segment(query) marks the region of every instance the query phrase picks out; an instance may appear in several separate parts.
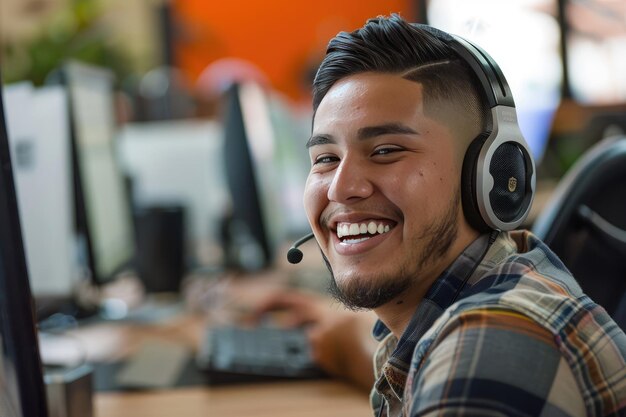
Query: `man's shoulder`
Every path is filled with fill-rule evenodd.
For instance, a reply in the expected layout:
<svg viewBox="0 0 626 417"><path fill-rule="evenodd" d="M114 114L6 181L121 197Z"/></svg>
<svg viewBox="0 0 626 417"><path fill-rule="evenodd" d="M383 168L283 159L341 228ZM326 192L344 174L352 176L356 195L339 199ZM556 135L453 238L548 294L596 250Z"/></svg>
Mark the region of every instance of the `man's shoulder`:
<svg viewBox="0 0 626 417"><path fill-rule="evenodd" d="M580 320L582 311L591 311L595 314L599 314L594 303L584 295L576 282L567 269L547 246L528 232L516 232L514 233L501 233L479 265L478 270L471 278L466 288L462 291L460 299L446 309L419 341L416 351L427 350L431 342L442 334L459 325L461 321L479 311L484 318L503 312L527 317L555 336L561 332L564 326L571 325L573 320Z"/></svg>
<svg viewBox="0 0 626 417"><path fill-rule="evenodd" d="M461 299L446 309L421 339L414 352L414 361L424 357L432 346L464 326L480 324L480 331L487 336L494 334L502 336L500 330L504 329L510 337L527 339L530 344L533 338L538 340L537 334L549 335L552 344L573 363L580 360L578 356L582 350L592 351L593 355L605 356L600 347L604 343L608 346L613 346L615 355L605 360L615 364L626 360L626 337L605 310L585 295L567 269L548 247L529 233L503 234L500 248L513 245L516 250L496 250L504 255L491 257L483 266L480 276L462 295Z"/></svg>
<svg viewBox="0 0 626 417"><path fill-rule="evenodd" d="M407 382L410 391L423 402L439 388L431 383L441 377L449 387L466 386L467 381L476 381L471 386L485 388L471 395L484 396L486 402L492 401L489 392L508 392L507 396L522 401L514 406L524 410L534 404L524 402L523 398L532 398L540 404L548 403L563 410L578 410L567 415L585 415L584 410L601 409L622 412L626 396L626 336L608 317L601 307L557 296L565 308L554 308L554 317L548 317L545 308L534 312L526 302L539 294L535 290L513 289L504 296L499 297L494 301L454 307L447 310L418 343L414 351ZM564 398L585 399L584 406L580 401L569 403ZM609 395L599 395L602 390Z"/></svg>
<svg viewBox="0 0 626 417"><path fill-rule="evenodd" d="M528 411L528 415L539 415L546 405L559 409L568 415L583 415L597 409L617 411L626 400L626 336L604 310L585 295L567 269L548 247L529 233L521 234L502 234L459 300L447 308L418 342L414 349L407 384L409 400L414 410L430 404L428 398L432 397L433 404L441 400L438 396L443 385L450 401L463 401L468 389L484 388L480 393L472 392L471 398L485 397L479 405L494 404L491 394L501 392L520 401L514 408ZM584 404L567 398L585 398ZM459 388L456 394L449 389Z"/></svg>
<svg viewBox="0 0 626 417"><path fill-rule="evenodd" d="M582 292L575 280L567 270L555 269L549 265L543 265L538 262L527 262L529 258L519 254L515 259L503 262L487 273L469 294L447 309L438 322L432 328L439 327L438 333L445 327L478 311L488 316L505 311L512 314L521 315L528 318L551 333L558 340L562 341L571 336L573 332L580 334L587 333L606 332L608 328L615 324L605 310Z"/></svg>
<svg viewBox="0 0 626 417"><path fill-rule="evenodd" d="M559 309L586 308L593 303L584 294L575 279L556 255L542 242L527 231L502 233L481 264L479 273L473 276L469 286L463 292L460 301L450 308L459 310L472 308L493 307L510 309L524 313L533 313L539 319L538 315L553 316Z"/></svg>
<svg viewBox="0 0 626 417"><path fill-rule="evenodd" d="M592 410L602 409L606 412L592 415L610 415L618 411L623 411L626 371L623 365L624 356L608 356L592 343L576 346L562 346L550 331L525 315L511 310L474 308L453 316L436 337L420 360L414 356L406 387L407 406L414 412L436 406L451 407L472 407L480 414L489 414L509 408L511 414L546 415L551 410L556 415L586 415Z"/></svg>
<svg viewBox="0 0 626 417"><path fill-rule="evenodd" d="M503 291L484 292L464 299L447 309L418 343L414 351L409 380L413 380L424 369L438 369L449 360L457 365L442 378L452 380L468 378L482 381L493 389L501 384L544 400L567 387L568 392L576 392L589 399L587 406L617 409L619 401L626 401L626 383L626 336L608 316L604 310L585 296L573 297L569 293L553 290L543 293L535 285L522 282ZM615 397L610 401L597 393L601 386ZM467 369L461 368L463 364L469 365ZM433 367L433 359L438 366Z"/></svg>

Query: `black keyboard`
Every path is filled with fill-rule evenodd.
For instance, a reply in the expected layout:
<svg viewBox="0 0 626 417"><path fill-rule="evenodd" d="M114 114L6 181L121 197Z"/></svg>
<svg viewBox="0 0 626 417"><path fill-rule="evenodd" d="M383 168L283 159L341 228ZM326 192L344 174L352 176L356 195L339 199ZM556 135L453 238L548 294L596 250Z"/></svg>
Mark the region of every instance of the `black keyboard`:
<svg viewBox="0 0 626 417"><path fill-rule="evenodd" d="M295 378L299 379L320 378L323 374L313 361L308 340L305 333L302 329L283 329L267 327L245 328L232 326L209 328L197 358L198 366L211 374L234 375L239 375L244 382L247 375L253 380L264 377L268 379L279 378Z"/></svg>

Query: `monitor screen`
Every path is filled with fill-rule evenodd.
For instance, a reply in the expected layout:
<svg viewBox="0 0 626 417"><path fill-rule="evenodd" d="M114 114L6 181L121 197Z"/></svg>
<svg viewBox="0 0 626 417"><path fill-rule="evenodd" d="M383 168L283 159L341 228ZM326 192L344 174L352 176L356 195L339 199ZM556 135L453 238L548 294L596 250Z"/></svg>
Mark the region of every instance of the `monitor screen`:
<svg viewBox="0 0 626 417"><path fill-rule="evenodd" d="M182 204L185 209L186 223L185 229L187 256L191 265L215 265L221 261L221 252L219 246L219 221L228 198L224 177L222 148L223 144L223 134L221 126L217 121L189 119L176 121L127 123L120 131L119 139L120 158L126 172L131 176L134 204L137 210L153 207Z"/></svg>
<svg viewBox="0 0 626 417"><path fill-rule="evenodd" d="M115 145L116 125L113 98L113 76L111 72L102 68L88 66L75 61L63 67L63 76L69 92L72 126L72 137L77 204L76 208L79 230L85 237L91 272L96 282L101 283L111 279L135 257L135 242L132 218L132 208L126 184L117 158Z"/></svg>
<svg viewBox="0 0 626 417"><path fill-rule="evenodd" d="M231 209L232 217L229 223L227 245L233 250L226 249L227 257L237 266L253 270L269 266L273 262L277 247L282 237L281 210L278 195L278 171L275 166L275 138L265 93L261 87L254 83L232 84L226 95L226 106L224 110L224 161L226 180L232 201Z"/></svg>
<svg viewBox="0 0 626 417"><path fill-rule="evenodd" d="M0 415L10 417L47 417L47 410L41 363L35 326L33 303L30 291L27 268L21 232L16 195L2 100L0 100ZM2 86L0 81L0 97L2 94Z"/></svg>
<svg viewBox="0 0 626 417"><path fill-rule="evenodd" d="M75 258L74 195L72 185L69 127L66 95L63 86L35 88L28 81L5 86L4 98L6 121L23 236L32 292L37 302L38 312L48 304L71 299L78 282L79 274Z"/></svg>
<svg viewBox="0 0 626 417"><path fill-rule="evenodd" d="M280 191L276 197L282 209L281 220L282 229L289 241L301 236L310 232L310 227L303 204L304 188L310 169L310 160L306 147L306 143L311 133L311 127L312 111L309 106L304 107L297 105L281 94L277 93L269 96L267 101L275 140L275 153L273 165L278 169L277 181L274 188Z"/></svg>

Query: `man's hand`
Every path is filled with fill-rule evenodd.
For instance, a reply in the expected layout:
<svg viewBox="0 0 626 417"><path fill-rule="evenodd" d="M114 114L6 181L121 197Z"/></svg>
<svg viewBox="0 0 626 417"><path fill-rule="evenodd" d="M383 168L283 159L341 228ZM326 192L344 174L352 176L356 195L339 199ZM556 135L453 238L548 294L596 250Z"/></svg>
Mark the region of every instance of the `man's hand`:
<svg viewBox="0 0 626 417"><path fill-rule="evenodd" d="M346 379L363 389L369 391L374 382L372 359L377 343L371 335L371 329L376 319L375 314L368 312L352 312L324 297L307 293L294 291L282 291L271 295L260 303L256 309L254 316L257 320L270 312L278 323L287 327L305 326L310 340L314 359L322 369L330 375Z"/></svg>

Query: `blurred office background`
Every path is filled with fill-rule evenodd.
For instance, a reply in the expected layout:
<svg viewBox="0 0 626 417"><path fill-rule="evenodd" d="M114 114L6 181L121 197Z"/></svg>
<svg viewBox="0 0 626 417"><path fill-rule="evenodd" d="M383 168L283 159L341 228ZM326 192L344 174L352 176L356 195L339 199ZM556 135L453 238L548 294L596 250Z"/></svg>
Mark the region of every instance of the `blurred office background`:
<svg viewBox="0 0 626 417"><path fill-rule="evenodd" d="M310 132L310 85L327 43L338 31L357 29L371 16L399 13L411 21L428 23L475 41L493 55L504 71L514 93L521 127L539 165L539 190L549 190L585 150L604 137L626 131L626 2L619 0L361 0L301 2L244 0L233 2L211 2L199 0L1 0L0 11L1 74L4 85L37 90L54 83L60 69L72 60L110 73L113 109L112 143L114 162L119 168L132 209L135 243L149 260L170 261L169 271L178 278L191 269L235 266L255 270L271 263L265 246L287 241L308 231L301 200L309 163L304 143ZM262 99L256 104L240 104L245 120L259 136L252 143L253 170L266 230L257 233L271 235L271 243L252 246L236 241L257 231L243 230L237 221L237 197L233 195L232 168L239 163L225 155L227 97L233 85L253 84L256 92L244 88L240 93ZM20 144L16 151L28 165L30 147ZM150 246L156 240L174 245L163 249ZM150 265L140 260L134 265L148 271ZM172 287L153 283L155 289ZM243 245L232 254L230 247Z"/></svg>

